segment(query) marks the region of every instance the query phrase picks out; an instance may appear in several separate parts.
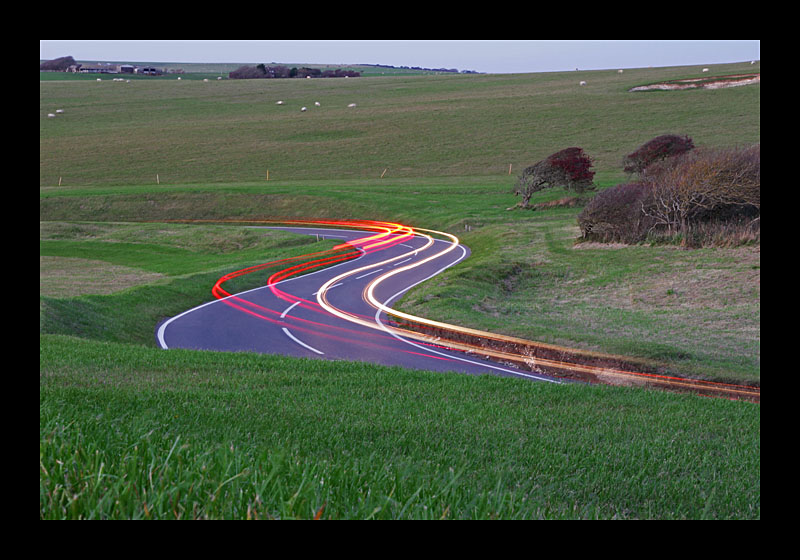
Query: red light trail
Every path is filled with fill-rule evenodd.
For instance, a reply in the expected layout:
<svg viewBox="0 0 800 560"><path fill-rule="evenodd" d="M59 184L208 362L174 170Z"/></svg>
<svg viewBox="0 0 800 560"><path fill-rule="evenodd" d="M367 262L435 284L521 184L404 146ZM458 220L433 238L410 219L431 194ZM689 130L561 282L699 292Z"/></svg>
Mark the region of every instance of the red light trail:
<svg viewBox="0 0 800 560"><path fill-rule="evenodd" d="M392 309L376 298L374 290L388 279L440 258L460 246L458 237L445 232L411 227L395 223L367 220L198 220L204 222L268 223L295 226L314 226L334 228L354 228L378 233L337 245L332 249L273 261L235 271L221 277L211 289L214 297L243 312L276 323L284 323L286 312L276 319L278 312L258 305L228 292L221 286L232 279L265 269L290 264L269 276L267 287L280 299L378 331L370 341L365 340L364 332L348 332L344 328L293 317L294 328L340 341L380 347L380 337L390 335L413 340L428 347L439 347L485 357L496 361L520 364L533 371L607 384L636 385L760 402L760 388L690 379L628 369L635 360L516 338L440 322L412 315ZM412 238L426 239L424 246L379 262L354 268L330 278L317 290L315 303L290 294L277 287L280 282L307 272L358 258L364 255L394 247ZM360 278L374 274L390 263L395 263L393 269L371 279L363 290L363 299L378 311L374 318L335 308L328 300L328 291L350 277L361 274ZM433 235L446 240L446 249L421 256L436 243ZM378 319L381 312L398 319L403 323L388 325ZM423 257L403 266L398 266L415 256ZM436 356L407 350L406 352L441 359ZM179 220L183 222L198 222L193 220Z"/></svg>

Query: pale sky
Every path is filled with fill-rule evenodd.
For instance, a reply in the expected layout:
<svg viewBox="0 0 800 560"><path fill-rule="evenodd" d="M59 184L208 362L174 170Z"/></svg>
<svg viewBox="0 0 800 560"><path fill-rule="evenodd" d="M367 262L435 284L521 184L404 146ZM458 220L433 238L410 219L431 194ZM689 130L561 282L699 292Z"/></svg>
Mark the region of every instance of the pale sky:
<svg viewBox="0 0 800 560"><path fill-rule="evenodd" d="M513 73L626 68L693 65L748 61L760 59L760 40L436 40L119 40L40 40L40 59L45 60L66 56L83 61L99 61L268 64L272 62L284 63L335 64L383 64L397 66L418 66L426 68L452 68L490 73Z"/></svg>

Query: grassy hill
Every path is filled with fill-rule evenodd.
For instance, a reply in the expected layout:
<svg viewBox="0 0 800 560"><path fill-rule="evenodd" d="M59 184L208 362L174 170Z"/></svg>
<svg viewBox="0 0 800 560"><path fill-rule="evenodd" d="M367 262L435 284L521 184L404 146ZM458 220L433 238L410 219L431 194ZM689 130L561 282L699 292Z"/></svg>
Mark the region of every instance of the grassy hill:
<svg viewBox="0 0 800 560"><path fill-rule="evenodd" d="M385 168L389 178L502 177L511 165L516 172L565 146L578 145L595 158L600 176L621 178L621 158L644 142L662 133L688 134L698 144L729 145L760 140L760 86L708 91L626 93L634 85L700 74L700 67L631 70L511 75L455 75L349 79L184 81L172 80L119 82L40 82L40 186L65 185L154 184L156 172L169 184L247 182L264 180L268 169L273 180L328 180L378 178ZM718 69L728 73L751 68L747 63ZM56 120L45 117L56 109L65 110Z"/></svg>
<svg viewBox="0 0 800 560"><path fill-rule="evenodd" d="M656 360L684 376L760 384L760 245L682 250L676 247L576 245L578 206L507 212L517 199L509 192L517 172L561 148L576 145L593 156L601 189L624 180L621 157L664 132L691 135L696 145L729 146L760 141L760 85L718 90L627 93L635 85L700 75L701 66L518 75L431 75L312 80L235 80L40 81L40 517L373 517L760 518L759 405L624 388L549 387L512 380L451 376L355 364L195 352L163 352L155 347L153 331L158 320L208 300L214 279L233 269L307 251L311 240L285 235L248 233L239 227L143 223L170 219L365 218L390 220L452 232L474 251L470 260L410 292L398 305L418 315L536 340ZM557 190L540 192L533 203L552 203L570 194ZM749 64L710 66L719 75L754 70ZM381 387L365 410L364 389Z"/></svg>

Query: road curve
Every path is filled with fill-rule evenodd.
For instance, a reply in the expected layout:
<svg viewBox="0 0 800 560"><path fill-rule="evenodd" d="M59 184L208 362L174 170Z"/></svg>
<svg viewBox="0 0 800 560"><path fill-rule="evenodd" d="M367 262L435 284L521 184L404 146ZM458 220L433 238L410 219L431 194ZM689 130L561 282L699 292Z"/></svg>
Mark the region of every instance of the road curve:
<svg viewBox="0 0 800 560"><path fill-rule="evenodd" d="M162 349L179 348L224 351L242 351L336 360L364 361L415 369L509 376L559 383L557 378L483 359L470 352L450 349L436 343L436 338L399 329L386 312L390 304L410 288L438 274L466 258L470 252L453 237L441 239L404 226L372 222L341 222L320 224L260 226L341 241L334 251L320 253L295 261L291 259L234 272L221 278L211 290L216 299L161 322L156 329L157 342ZM272 275L268 285L232 295L224 290L224 282L274 264L289 265Z"/></svg>
<svg viewBox="0 0 800 560"><path fill-rule="evenodd" d="M499 335L422 318L391 309L391 303L413 287L433 277L466 258L470 251L451 234L385 222L359 220L351 221L298 221L262 226L342 241L334 249L267 263L230 273L220 278L211 290L216 299L159 323L155 334L160 347L281 354L325 359L363 361L417 369L511 376L556 383L572 380L597 383L638 386L760 402L760 388L676 377L648 369L641 361ZM269 267L280 267L263 287L236 294L228 293L223 286L230 279Z"/></svg>

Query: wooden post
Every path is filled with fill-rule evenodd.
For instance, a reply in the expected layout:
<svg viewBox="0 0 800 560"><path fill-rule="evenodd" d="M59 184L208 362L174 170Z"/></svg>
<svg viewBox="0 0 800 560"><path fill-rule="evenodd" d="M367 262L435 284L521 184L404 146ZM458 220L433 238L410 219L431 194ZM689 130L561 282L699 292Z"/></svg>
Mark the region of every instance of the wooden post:
<svg viewBox="0 0 800 560"><path fill-rule="evenodd" d="M58 185L60 187L62 183L62 178L60 175Z"/></svg>
<svg viewBox="0 0 800 560"><path fill-rule="evenodd" d="M157 184L161 185L160 184L160 181L158 173L157 175Z"/></svg>
<svg viewBox="0 0 800 560"><path fill-rule="evenodd" d="M380 177L381 179L383 178L385 174L388 169L387 167L383 172Z"/></svg>
<svg viewBox="0 0 800 560"><path fill-rule="evenodd" d="M269 171L267 168L266 176L266 180L269 181Z"/></svg>
<svg viewBox="0 0 800 560"><path fill-rule="evenodd" d="M514 164L509 164L509 169L508 174L511 175L512 165Z"/></svg>

